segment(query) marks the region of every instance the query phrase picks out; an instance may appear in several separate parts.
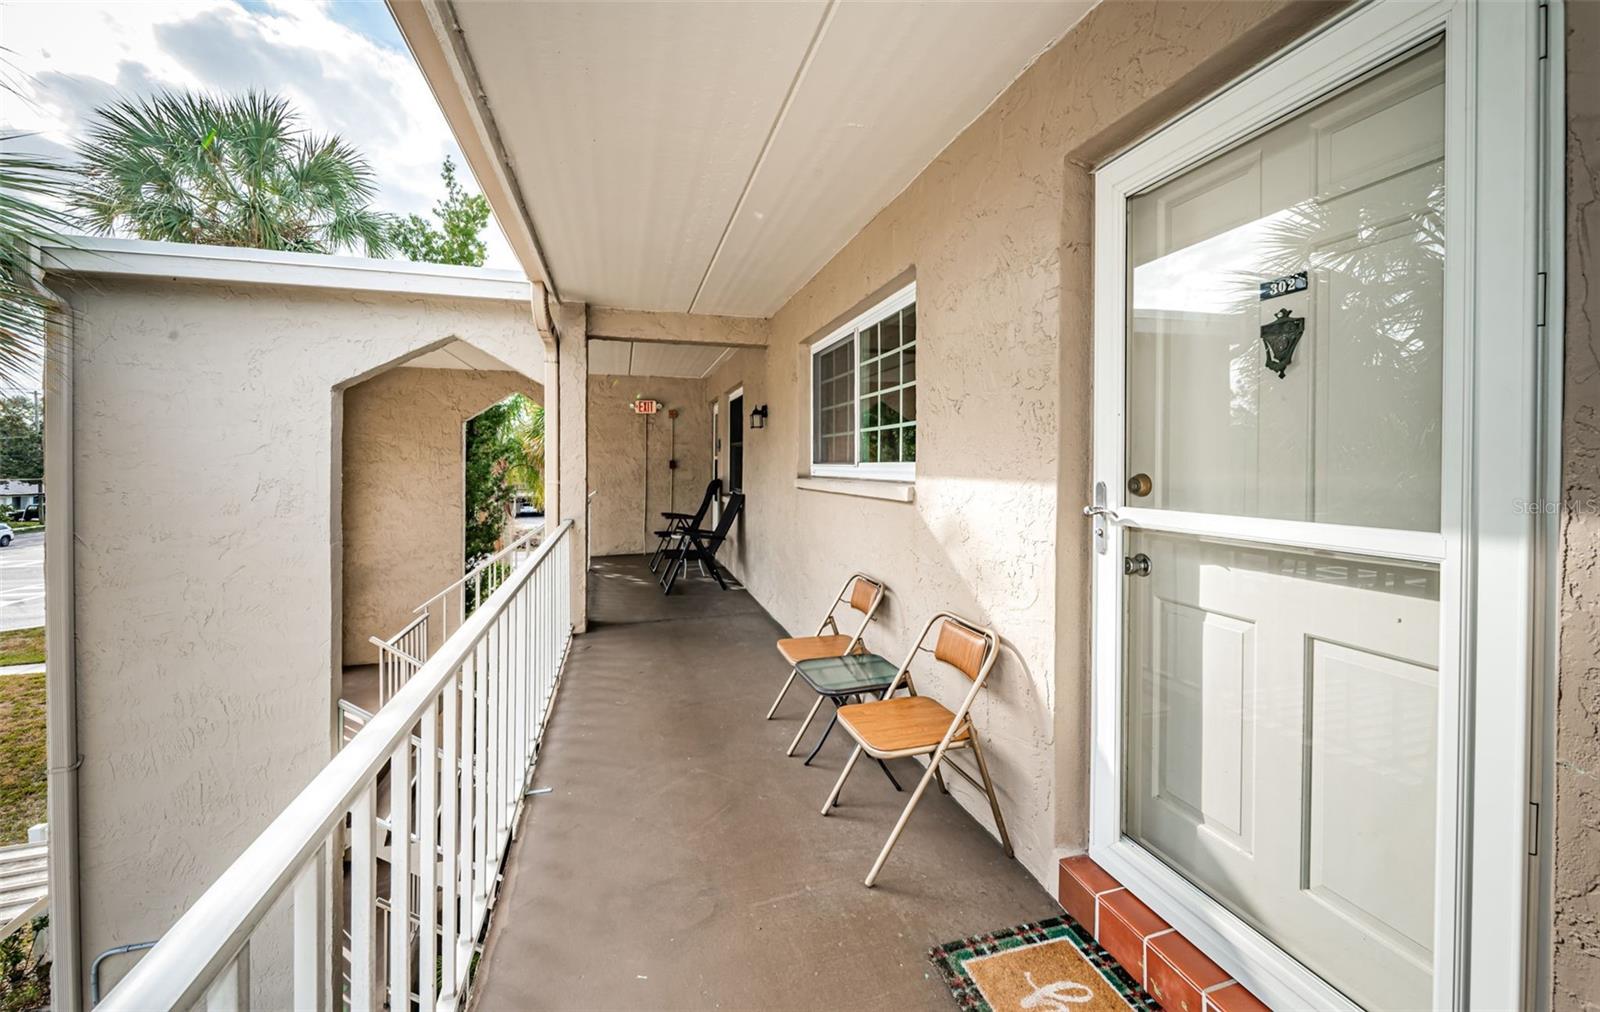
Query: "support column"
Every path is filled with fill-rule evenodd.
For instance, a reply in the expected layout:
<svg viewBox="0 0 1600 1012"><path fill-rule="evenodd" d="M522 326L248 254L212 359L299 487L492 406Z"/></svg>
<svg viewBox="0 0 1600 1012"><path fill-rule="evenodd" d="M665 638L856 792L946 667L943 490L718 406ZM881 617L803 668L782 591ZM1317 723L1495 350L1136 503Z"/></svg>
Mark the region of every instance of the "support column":
<svg viewBox="0 0 1600 1012"><path fill-rule="evenodd" d="M557 448L558 522L573 520L574 529L571 615L574 631L580 633L587 631L588 537L587 506L589 488L587 462L587 396L588 374L587 343L587 305L580 303L561 303L556 306L555 319L558 338L558 406L557 427L560 434Z"/></svg>

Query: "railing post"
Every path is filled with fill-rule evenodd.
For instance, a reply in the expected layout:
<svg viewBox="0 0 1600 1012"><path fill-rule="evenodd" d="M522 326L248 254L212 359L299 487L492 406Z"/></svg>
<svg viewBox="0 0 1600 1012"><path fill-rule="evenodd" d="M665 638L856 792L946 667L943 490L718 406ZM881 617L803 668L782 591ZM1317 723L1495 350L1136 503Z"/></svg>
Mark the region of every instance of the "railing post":
<svg viewBox="0 0 1600 1012"><path fill-rule="evenodd" d="M350 915L350 1012L375 1012L374 989L376 982L375 914L376 910L374 828L375 783L369 783L361 792L351 810L350 879L351 898Z"/></svg>
<svg viewBox="0 0 1600 1012"><path fill-rule="evenodd" d="M456 949L459 920L458 897L460 842L457 823L461 792L459 776L460 734L460 673L459 668L443 691L443 731L444 741L440 788L442 804L440 834L443 862L441 869L441 930L440 963L442 984L441 999L452 1006L456 1005L457 968Z"/></svg>
<svg viewBox="0 0 1600 1012"><path fill-rule="evenodd" d="M295 881L292 916L293 988L292 999L295 1012L322 1012L325 985L323 955L327 947L324 929L325 913L323 900L324 868L324 852L319 852L318 856L307 864Z"/></svg>
<svg viewBox="0 0 1600 1012"><path fill-rule="evenodd" d="M437 873L437 828L436 813L438 793L438 704L436 699L424 712L419 757L417 820L418 825L419 899L418 980L419 1012L434 1012L436 997L435 984L437 911L436 906Z"/></svg>
<svg viewBox="0 0 1600 1012"><path fill-rule="evenodd" d="M404 1012L409 1009L410 958L409 953L411 850L410 828L411 800L411 736L409 730L392 754L389 771L390 801L390 850L388 974L389 1009Z"/></svg>

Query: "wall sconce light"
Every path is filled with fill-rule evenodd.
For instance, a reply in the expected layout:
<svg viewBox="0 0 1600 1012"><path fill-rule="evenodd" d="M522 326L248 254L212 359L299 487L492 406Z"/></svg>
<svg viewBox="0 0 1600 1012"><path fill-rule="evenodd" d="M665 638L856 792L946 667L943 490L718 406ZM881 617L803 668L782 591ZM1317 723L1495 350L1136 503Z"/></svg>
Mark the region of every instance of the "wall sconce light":
<svg viewBox="0 0 1600 1012"><path fill-rule="evenodd" d="M751 429L763 429L768 415L768 406L764 404L752 409L750 419L750 425Z"/></svg>

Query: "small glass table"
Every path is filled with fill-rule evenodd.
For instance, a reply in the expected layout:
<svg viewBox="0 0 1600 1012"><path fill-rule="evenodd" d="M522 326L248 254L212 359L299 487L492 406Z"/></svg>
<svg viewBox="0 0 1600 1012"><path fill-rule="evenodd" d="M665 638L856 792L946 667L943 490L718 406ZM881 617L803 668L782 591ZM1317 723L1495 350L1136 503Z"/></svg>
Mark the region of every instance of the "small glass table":
<svg viewBox="0 0 1600 1012"><path fill-rule="evenodd" d="M898 670L898 666L877 654L863 653L831 658L820 658L801 661L794 667L801 678L816 692L834 704L836 711L803 764L809 765L821 749L837 722L837 710L848 701L881 697L893 681ZM876 760L898 792L902 788L882 760Z"/></svg>

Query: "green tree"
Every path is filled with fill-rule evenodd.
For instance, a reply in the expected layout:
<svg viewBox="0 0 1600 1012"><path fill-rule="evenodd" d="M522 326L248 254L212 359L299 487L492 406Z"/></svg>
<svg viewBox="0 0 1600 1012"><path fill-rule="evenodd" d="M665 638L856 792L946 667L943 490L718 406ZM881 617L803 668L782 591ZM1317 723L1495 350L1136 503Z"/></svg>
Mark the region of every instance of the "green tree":
<svg viewBox="0 0 1600 1012"><path fill-rule="evenodd" d="M369 206L377 187L366 159L338 136L317 136L300 129L298 115L284 99L253 91L234 98L168 93L137 100L122 100L101 108L78 152L84 175L71 199L89 227L107 235L118 230L145 239L316 253L350 250L381 258L393 249L394 218Z"/></svg>
<svg viewBox="0 0 1600 1012"><path fill-rule="evenodd" d="M42 420L39 400L34 396L8 396L0 399L0 479L18 479L36 481L41 480L44 465Z"/></svg>
<svg viewBox="0 0 1600 1012"><path fill-rule="evenodd" d="M544 511L544 497L545 415L543 406L518 393L511 398L512 406L503 423L502 441L511 454L507 475L508 484L528 495L536 509Z"/></svg>
<svg viewBox="0 0 1600 1012"><path fill-rule="evenodd" d="M508 418L515 409L509 398L488 408L468 422L466 440L465 485L466 527L465 534L465 560L469 568L491 555L499 548L514 496L508 477L514 452L506 437Z"/></svg>
<svg viewBox="0 0 1600 1012"><path fill-rule="evenodd" d="M416 214L409 214L397 224L392 237L400 252L412 261L482 267L488 249L481 235L490 217L489 203L482 194L468 194L456 178L456 166L447 156L442 165L441 175L446 195L435 204L433 213L439 222L438 226Z"/></svg>
<svg viewBox="0 0 1600 1012"><path fill-rule="evenodd" d="M0 384L29 387L35 380L44 341L44 320L50 306L27 280L39 267L36 249L44 241L71 245L59 234L77 227L70 215L56 208L56 203L65 199L72 182L68 169L52 160L9 151L0 151ZM26 135L0 131L0 146L8 145Z"/></svg>

